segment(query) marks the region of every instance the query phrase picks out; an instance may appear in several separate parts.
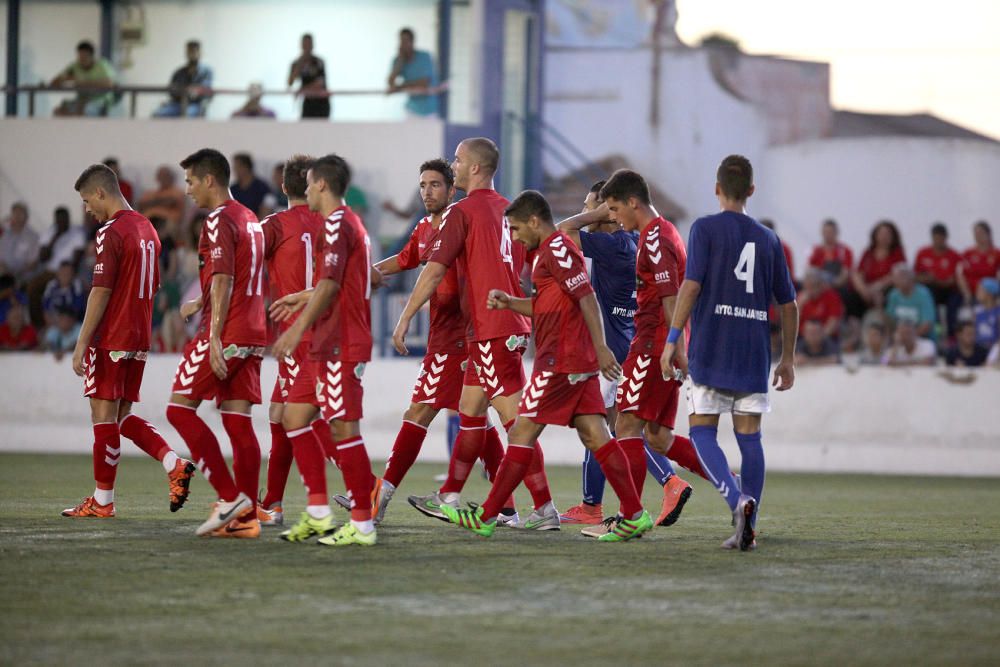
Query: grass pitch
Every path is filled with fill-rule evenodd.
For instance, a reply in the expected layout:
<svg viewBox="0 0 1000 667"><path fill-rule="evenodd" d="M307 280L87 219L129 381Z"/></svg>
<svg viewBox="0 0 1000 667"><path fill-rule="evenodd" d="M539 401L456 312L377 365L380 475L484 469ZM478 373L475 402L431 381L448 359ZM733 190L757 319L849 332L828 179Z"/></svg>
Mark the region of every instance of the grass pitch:
<svg viewBox="0 0 1000 667"><path fill-rule="evenodd" d="M723 552L717 546L731 531L724 503L707 483L694 479L695 492L679 523L628 544L598 544L571 528L539 535L500 529L489 542L416 513L405 501L407 494L430 492L439 465L417 465L391 505L377 547L338 549L283 543L272 528L258 541L197 539L192 531L207 515L211 488L198 477L186 508L169 514L163 469L145 458L122 458L115 520L70 520L58 515L91 491L89 457L0 454L0 664L576 664L995 664L1000 647L1000 485L996 480L771 474L760 519L760 548L754 553ZM563 509L578 501L579 469L553 467L549 472L557 505ZM293 520L303 505L300 484L293 478L287 492L286 517ZM477 476L467 487L466 499L483 500L487 484ZM651 509L659 507L658 488L647 480L645 499ZM517 493L520 506L530 501L523 488Z"/></svg>

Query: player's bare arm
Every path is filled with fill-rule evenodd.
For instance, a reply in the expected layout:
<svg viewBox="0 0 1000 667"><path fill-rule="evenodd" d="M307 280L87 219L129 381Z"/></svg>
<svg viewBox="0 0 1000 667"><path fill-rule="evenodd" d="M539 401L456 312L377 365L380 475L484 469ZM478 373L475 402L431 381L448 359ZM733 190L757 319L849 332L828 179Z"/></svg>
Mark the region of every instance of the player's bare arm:
<svg viewBox="0 0 1000 667"><path fill-rule="evenodd" d="M221 337L228 314L232 294L233 276L221 273L217 273L212 276L212 281L210 290L211 320L209 336L210 350L210 364L215 375L220 379L224 379L228 373L227 363L224 358Z"/></svg>
<svg viewBox="0 0 1000 667"><path fill-rule="evenodd" d="M686 327L694 305L701 291L701 283L685 278L676 297L670 322L670 327L682 330ZM686 376L688 372L688 361L686 355L686 351L683 347L683 337L678 340L682 343L681 347L674 343L666 343L660 360L661 370L665 377L672 377L674 367Z"/></svg>
<svg viewBox="0 0 1000 667"><path fill-rule="evenodd" d="M180 306L179 311L182 318L186 321L203 308L203 297L199 296L198 298L185 302Z"/></svg>
<svg viewBox="0 0 1000 667"><path fill-rule="evenodd" d="M423 269L405 306L393 333L393 344L398 353L405 356L409 354L405 344L405 339L411 320L416 314L431 297L446 274L447 268L444 264L431 261Z"/></svg>
<svg viewBox="0 0 1000 667"><path fill-rule="evenodd" d="M610 348L607 346L598 303L595 293L591 293L579 300L579 306L594 345L602 375L607 379L613 381L617 380L621 377L622 369Z"/></svg>
<svg viewBox="0 0 1000 667"><path fill-rule="evenodd" d="M380 272L384 276L394 275L403 271L400 267L397 254L382 260L376 263L373 268Z"/></svg>
<svg viewBox="0 0 1000 667"><path fill-rule="evenodd" d="M564 220L557 225L557 229L566 233L579 248L581 244L580 235L580 230L595 223L602 222L609 219L610 214L607 204L603 202L597 208L579 213Z"/></svg>
<svg viewBox="0 0 1000 667"><path fill-rule="evenodd" d="M510 310L529 317L533 316L533 309L531 299L514 297L504 291L494 289L488 294L487 303L487 308L494 310Z"/></svg>
<svg viewBox="0 0 1000 667"><path fill-rule="evenodd" d="M73 372L82 378L85 374L83 363L84 352L89 346L92 337L103 317L113 291L109 288L93 286L91 290L87 303L85 315L74 351L72 361Z"/></svg>
<svg viewBox="0 0 1000 667"><path fill-rule="evenodd" d="M784 391L792 388L794 381L794 355L799 325L799 315L797 303L793 300L785 304L780 305L782 349L781 358L775 369L772 385L779 391Z"/></svg>
<svg viewBox="0 0 1000 667"><path fill-rule="evenodd" d="M307 292L311 292L301 303L307 304L302 313L292 326L275 342L272 348L273 355L279 359L292 353L299 344L304 333L312 326L322 313L328 309L334 297L340 289L340 285L331 279L327 278L319 281L314 289L301 292L289 296L303 295Z"/></svg>
<svg viewBox="0 0 1000 667"><path fill-rule="evenodd" d="M269 314L272 320L276 322L283 322L289 319L306 305L314 292L314 288L308 289L286 295L273 302L269 309Z"/></svg>

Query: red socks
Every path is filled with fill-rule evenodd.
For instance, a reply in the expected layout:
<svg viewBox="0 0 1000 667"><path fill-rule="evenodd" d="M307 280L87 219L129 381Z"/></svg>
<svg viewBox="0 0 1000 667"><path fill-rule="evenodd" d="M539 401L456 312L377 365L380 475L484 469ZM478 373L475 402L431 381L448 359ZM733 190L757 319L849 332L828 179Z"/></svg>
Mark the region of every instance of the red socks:
<svg viewBox="0 0 1000 667"><path fill-rule="evenodd" d="M496 427L491 424L487 426L482 457L488 480L492 482L496 480L497 474L501 463L504 457L504 448ZM514 510L516 506L513 493L506 501L504 505L504 509Z"/></svg>
<svg viewBox="0 0 1000 667"><path fill-rule="evenodd" d="M486 521L494 519L499 513L505 501L523 479L533 458L535 448L523 445L510 444L499 468L496 479L486 500L482 505L483 511L482 519Z"/></svg>
<svg viewBox="0 0 1000 667"><path fill-rule="evenodd" d="M353 521L366 521L371 520L371 494L374 483L374 477L371 471L371 464L361 435L337 443L339 462L346 487L352 500L351 517Z"/></svg>
<svg viewBox="0 0 1000 667"><path fill-rule="evenodd" d="M455 441L449 465L448 478L439 490L440 493L454 492L460 493L476 461L480 458L485 442L485 433L487 420L487 416L473 417L459 413L460 425L459 433Z"/></svg>
<svg viewBox="0 0 1000 667"><path fill-rule="evenodd" d="M534 448L534 454L528 468L524 479L524 483L531 495L534 506L536 510L552 500L544 467L544 457L540 443L536 442Z"/></svg>
<svg viewBox="0 0 1000 667"><path fill-rule="evenodd" d="M93 461L94 477L97 487L104 490L110 490L114 488L117 469L120 458L120 440L118 423L113 422L93 424L94 441L93 448Z"/></svg>
<svg viewBox="0 0 1000 667"><path fill-rule="evenodd" d="M324 454L319 441L312 427L308 426L304 428L288 432L287 437L291 444L295 460L306 488L308 505L327 505L329 501L327 491Z"/></svg>
<svg viewBox="0 0 1000 667"><path fill-rule="evenodd" d="M232 446L233 456L233 469L236 486L252 500L256 509L261 459L260 447L253 428L250 415L230 412L221 412L223 425L229 437Z"/></svg>
<svg viewBox="0 0 1000 667"><path fill-rule="evenodd" d="M131 440L143 451L160 462L171 449L163 438L151 424L130 412L119 424L120 435Z"/></svg>
<svg viewBox="0 0 1000 667"><path fill-rule="evenodd" d="M311 425L319 440L323 452L328 460L338 468L340 468L337 445L332 436L330 424L322 418L314 420Z"/></svg>
<svg viewBox="0 0 1000 667"><path fill-rule="evenodd" d="M692 443L688 438L675 435L668 453L668 457L682 467L698 475L704 479L711 481L702 467Z"/></svg>
<svg viewBox="0 0 1000 667"><path fill-rule="evenodd" d="M599 448L594 454L601 468L620 501L622 514L630 519L643 510L640 498L634 483L634 469L617 440L613 439ZM645 455L641 438L631 438L628 440L638 440L640 452ZM645 476L645 464L643 464L641 476Z"/></svg>
<svg viewBox="0 0 1000 667"><path fill-rule="evenodd" d="M397 488L418 457L427 433L427 428L413 422L404 420L398 433L386 466L383 478Z"/></svg>
<svg viewBox="0 0 1000 667"><path fill-rule="evenodd" d="M271 444L267 470L267 483L266 492L262 503L263 507L268 508L274 503L282 501L293 458L292 444L280 423L270 422Z"/></svg>
<svg viewBox="0 0 1000 667"><path fill-rule="evenodd" d="M191 454L206 480L212 485L220 499L226 502L234 501L239 493L222 455L219 444L212 431L198 415L196 409L169 403L166 413L167 418L185 442Z"/></svg>
<svg viewBox="0 0 1000 667"><path fill-rule="evenodd" d="M632 479L637 495L641 498L645 478L647 470L646 463L646 455L644 445L643 437L626 437L624 438L618 438L618 442L628 462Z"/></svg>

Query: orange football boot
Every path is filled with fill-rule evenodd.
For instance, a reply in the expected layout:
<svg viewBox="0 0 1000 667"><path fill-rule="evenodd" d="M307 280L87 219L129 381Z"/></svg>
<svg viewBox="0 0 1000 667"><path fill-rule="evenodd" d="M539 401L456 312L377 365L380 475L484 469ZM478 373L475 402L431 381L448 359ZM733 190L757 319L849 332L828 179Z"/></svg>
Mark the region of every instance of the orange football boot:
<svg viewBox="0 0 1000 667"><path fill-rule="evenodd" d="M196 468L193 462L180 458L178 458L173 469L168 475L170 508L170 512L176 512L182 507L188 498L190 482Z"/></svg>
<svg viewBox="0 0 1000 667"><path fill-rule="evenodd" d="M570 508L560 516L560 522L570 524L581 524L592 525L601 524L603 520L601 504L592 505L585 503L581 503Z"/></svg>
<svg viewBox="0 0 1000 667"><path fill-rule="evenodd" d="M675 474L671 476L663 488L664 496L660 514L656 520L655 524L661 526L669 526L674 524L678 519L685 504L692 494L692 488L688 483Z"/></svg>
<svg viewBox="0 0 1000 667"><path fill-rule="evenodd" d="M221 528L217 529L208 535L211 537L246 539L259 538L261 531L261 524L254 513L247 513L233 520Z"/></svg>
<svg viewBox="0 0 1000 667"><path fill-rule="evenodd" d="M99 505L93 497L86 497L80 504L75 507L65 509L61 512L62 516L78 518L114 518L116 515L113 501L107 505Z"/></svg>

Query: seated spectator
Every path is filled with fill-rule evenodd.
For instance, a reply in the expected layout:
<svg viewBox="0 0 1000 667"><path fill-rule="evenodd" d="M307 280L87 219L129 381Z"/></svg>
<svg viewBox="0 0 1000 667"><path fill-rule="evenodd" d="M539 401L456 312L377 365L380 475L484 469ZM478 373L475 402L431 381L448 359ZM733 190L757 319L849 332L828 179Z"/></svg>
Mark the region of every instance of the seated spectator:
<svg viewBox="0 0 1000 667"><path fill-rule="evenodd" d="M272 170L272 178L270 186L270 191L263 201L261 219L278 211L286 210L288 206L288 199L282 188L283 178L284 162L278 162Z"/></svg>
<svg viewBox="0 0 1000 667"><path fill-rule="evenodd" d="M114 93L108 89L114 87L116 74L112 64L105 59L96 56L94 45L87 40L77 43L77 58L52 80L50 86L65 86L77 89L77 97L63 102L53 113L57 116L105 116L115 99Z"/></svg>
<svg viewBox="0 0 1000 667"><path fill-rule="evenodd" d="M387 83L389 93L405 92L409 95L405 106L407 112L416 116L431 116L439 113L438 97L434 90L437 85L437 75L433 60L429 52L415 49L415 32L409 28L403 28L399 34L399 45L397 53L393 60Z"/></svg>
<svg viewBox="0 0 1000 667"><path fill-rule="evenodd" d="M945 362L949 366L979 367L985 365L990 351L990 346L979 344L976 339L976 327L974 323L969 321L963 321L958 325L955 344L948 349L945 354Z"/></svg>
<svg viewBox="0 0 1000 667"><path fill-rule="evenodd" d="M248 99L244 105L232 113L231 118L264 118L273 119L277 116L274 111L262 105L261 100L263 93L263 89L261 83L252 83L248 89Z"/></svg>
<svg viewBox="0 0 1000 667"><path fill-rule="evenodd" d="M994 278L984 278L979 281L977 296L977 304L974 309L977 343L989 347L1000 341L1000 281Z"/></svg>
<svg viewBox="0 0 1000 667"><path fill-rule="evenodd" d="M917 366L933 366L936 358L936 348L933 342L928 339L919 337L915 324L911 321L904 319L898 322L895 333L893 344L883 357L883 364L894 367Z"/></svg>
<svg viewBox="0 0 1000 667"><path fill-rule="evenodd" d="M795 276L794 266L792 253L790 247L779 237L790 275L794 284L798 285ZM775 226L772 220L768 219L761 219L760 223L769 229L776 232Z"/></svg>
<svg viewBox="0 0 1000 667"><path fill-rule="evenodd" d="M884 325L878 322L872 322L865 326L859 360L860 364L865 365L882 365L884 356L886 352L886 329Z"/></svg>
<svg viewBox="0 0 1000 667"><path fill-rule="evenodd" d="M37 331L28 321L24 308L20 305L16 305L8 310L5 320L0 326L0 351L17 351L32 350L38 347L38 338Z"/></svg>
<svg viewBox="0 0 1000 667"><path fill-rule="evenodd" d="M795 362L797 366L809 365L813 366L834 365L840 362L839 350L834 340L825 334L823 322L817 320L808 320L804 323L803 334L796 345Z"/></svg>
<svg viewBox="0 0 1000 667"><path fill-rule="evenodd" d="M957 318L957 313L962 301L961 294L957 285L957 270L962 257L953 249L947 245L948 231L945 225L939 222L934 224L931 230L932 243L918 251L914 265L914 269L918 282L929 287L936 305L945 307L947 315L947 330L949 334L954 331Z"/></svg>
<svg viewBox="0 0 1000 667"><path fill-rule="evenodd" d="M46 324L51 327L55 322L58 313L65 311L73 313L77 320L81 320L86 306L87 294L83 284L75 275L75 271L72 262L64 261L60 266L55 277L46 286L43 296L43 308Z"/></svg>
<svg viewBox="0 0 1000 667"><path fill-rule="evenodd" d="M4 321L10 309L16 306L27 306L28 302L27 294L17 288L17 282L14 276L10 274L2 274L0 277L0 321Z"/></svg>
<svg viewBox="0 0 1000 667"><path fill-rule="evenodd" d="M885 295L892 282L891 273L892 267L901 262L906 261L898 229L894 223L884 219L874 227L870 235L870 243L862 255L857 267L851 274L851 282L852 290L849 294L845 304L849 315L853 317L861 317L867 309L873 307L881 309L885 302Z"/></svg>
<svg viewBox="0 0 1000 667"><path fill-rule="evenodd" d="M831 278L831 283L834 288L840 290L848 286L851 270L853 266L853 254L850 248L839 241L839 228L836 221L828 218L823 224L821 230L823 243L813 248L809 261L809 266L822 270Z"/></svg>
<svg viewBox="0 0 1000 667"><path fill-rule="evenodd" d="M69 260L75 265L81 255L86 243L86 235L82 226L75 226L71 224L69 209L63 206L55 208L53 224L42 238L39 256L40 263L49 274L46 283L52 278L62 263Z"/></svg>
<svg viewBox="0 0 1000 667"><path fill-rule="evenodd" d="M975 224L973 229L975 245L965 251L962 255L962 262L961 267L957 275L959 288L966 302L971 304L976 296L979 281L986 277L1000 278L1000 249L994 246L991 226L985 221L980 221Z"/></svg>
<svg viewBox="0 0 1000 667"><path fill-rule="evenodd" d="M66 353L72 354L78 338L81 326L72 310L64 309L58 312L55 319L55 324L47 330L45 336L46 348L55 354L56 359L60 360Z"/></svg>
<svg viewBox="0 0 1000 667"><path fill-rule="evenodd" d="M146 191L138 201L138 211L148 218L160 217L173 225L178 224L183 217L185 209L185 191L178 186L175 172L168 165L161 165L156 172L157 189Z"/></svg>
<svg viewBox="0 0 1000 667"><path fill-rule="evenodd" d="M132 206L134 203L134 188L131 182L125 179L122 175L118 159L114 157L108 157L102 162L107 166L115 173L118 179L121 192L126 201Z"/></svg>
<svg viewBox="0 0 1000 667"><path fill-rule="evenodd" d="M169 85L169 93L170 99L162 103L160 107L154 111L154 117L200 117L204 115L212 93L212 70L199 62L200 56L200 42L191 39L185 46L187 62L173 73Z"/></svg>
<svg viewBox="0 0 1000 667"><path fill-rule="evenodd" d="M323 59L313 54L314 44L312 34L302 34L301 41L301 54L291 65L287 83L290 88L298 79L302 83L296 96L302 96L303 100L301 118L329 118L331 111L331 98L326 94L325 65Z"/></svg>
<svg viewBox="0 0 1000 667"><path fill-rule="evenodd" d="M231 185L231 192L234 199L245 206L256 214L260 213L265 198L271 192L266 182L259 178L254 172L254 163L249 153L238 153L233 156L233 163L235 180Z"/></svg>
<svg viewBox="0 0 1000 667"><path fill-rule="evenodd" d="M39 236L28 224L28 207L22 202L15 202L11 207L10 215L4 226L3 234L0 238L0 274L8 273L21 280L26 280L38 263L40 249Z"/></svg>
<svg viewBox="0 0 1000 667"><path fill-rule="evenodd" d="M929 289L925 286L916 282L915 274L904 262L894 266L891 273L893 285L888 294L885 312L893 323L906 319L916 324L918 336L936 340L935 324L937 320L933 297Z"/></svg>
<svg viewBox="0 0 1000 667"><path fill-rule="evenodd" d="M805 324L811 320L818 321L822 324L824 335L832 339L838 339L844 316L844 305L838 293L828 284L829 276L822 270L810 267L807 271L804 278L802 288L798 295L800 318L800 335L804 334Z"/></svg>

